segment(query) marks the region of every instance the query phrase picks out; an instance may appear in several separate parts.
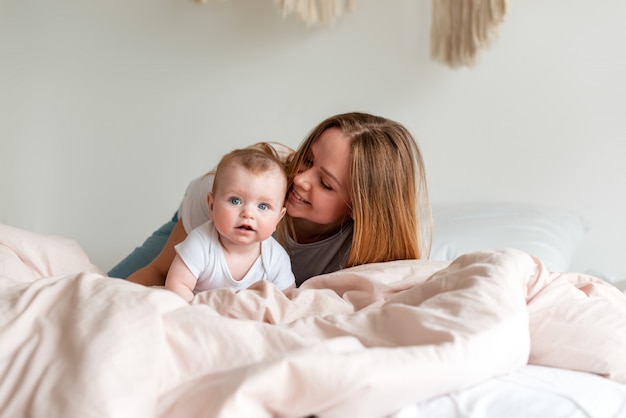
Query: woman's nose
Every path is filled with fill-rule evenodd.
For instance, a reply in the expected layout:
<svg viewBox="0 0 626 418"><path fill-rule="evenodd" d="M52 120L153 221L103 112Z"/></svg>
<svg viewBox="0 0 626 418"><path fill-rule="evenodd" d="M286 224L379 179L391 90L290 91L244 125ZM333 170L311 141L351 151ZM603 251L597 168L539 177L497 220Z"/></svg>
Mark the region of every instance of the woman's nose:
<svg viewBox="0 0 626 418"><path fill-rule="evenodd" d="M310 175L310 170L306 170L299 173L295 176L293 181L295 186L305 190L309 190L311 186Z"/></svg>

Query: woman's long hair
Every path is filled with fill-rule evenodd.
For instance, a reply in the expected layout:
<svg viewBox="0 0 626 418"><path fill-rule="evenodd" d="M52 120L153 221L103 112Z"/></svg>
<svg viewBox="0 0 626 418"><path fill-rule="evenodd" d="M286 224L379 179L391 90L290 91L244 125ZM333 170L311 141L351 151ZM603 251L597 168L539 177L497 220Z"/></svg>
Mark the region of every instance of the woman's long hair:
<svg viewBox="0 0 626 418"><path fill-rule="evenodd" d="M330 117L317 126L297 150L287 168L290 189L294 178L310 154L312 145L328 128L337 128L343 135L351 140L351 164L349 170L351 190L351 210L354 223L353 240L346 267L370 263L396 260L428 258L432 239L432 219L424 165L420 150L410 132L402 125L392 120L364 113L353 112ZM286 233L297 239L291 218L287 214L278 232L279 240L283 242Z"/></svg>

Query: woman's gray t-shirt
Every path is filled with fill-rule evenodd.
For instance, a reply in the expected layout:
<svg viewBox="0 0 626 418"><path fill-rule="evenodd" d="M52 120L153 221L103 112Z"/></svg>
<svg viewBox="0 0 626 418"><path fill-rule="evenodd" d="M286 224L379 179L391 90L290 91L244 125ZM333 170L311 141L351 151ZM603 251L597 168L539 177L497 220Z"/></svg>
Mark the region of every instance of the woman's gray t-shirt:
<svg viewBox="0 0 626 418"><path fill-rule="evenodd" d="M296 278L296 284L298 287L307 279L317 275L333 272L345 268L347 259L349 254L353 235L353 222L347 222L337 234L317 242L304 244L298 243L288 236L285 248L290 256L291 260L292 269Z"/></svg>

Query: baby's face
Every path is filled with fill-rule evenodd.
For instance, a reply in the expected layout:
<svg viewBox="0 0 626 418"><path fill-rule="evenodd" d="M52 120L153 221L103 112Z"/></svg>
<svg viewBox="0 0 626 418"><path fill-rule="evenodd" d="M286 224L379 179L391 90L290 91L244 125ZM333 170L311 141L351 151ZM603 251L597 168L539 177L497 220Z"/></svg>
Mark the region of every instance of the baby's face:
<svg viewBox="0 0 626 418"><path fill-rule="evenodd" d="M230 166L225 168L215 191L209 198L209 207L214 225L223 238L237 245L246 245L264 240L271 236L280 220L285 215L284 201L286 185L285 175L277 168L267 172L255 174L240 166Z"/></svg>

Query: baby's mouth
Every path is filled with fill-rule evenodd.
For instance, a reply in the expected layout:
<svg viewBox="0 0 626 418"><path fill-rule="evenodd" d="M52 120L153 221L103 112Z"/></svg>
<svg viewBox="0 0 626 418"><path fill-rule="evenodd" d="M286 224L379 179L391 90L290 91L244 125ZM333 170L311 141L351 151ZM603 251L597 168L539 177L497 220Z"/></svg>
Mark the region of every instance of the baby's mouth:
<svg viewBox="0 0 626 418"><path fill-rule="evenodd" d="M253 228L249 225L241 225L236 228L239 229L249 231L253 231Z"/></svg>

